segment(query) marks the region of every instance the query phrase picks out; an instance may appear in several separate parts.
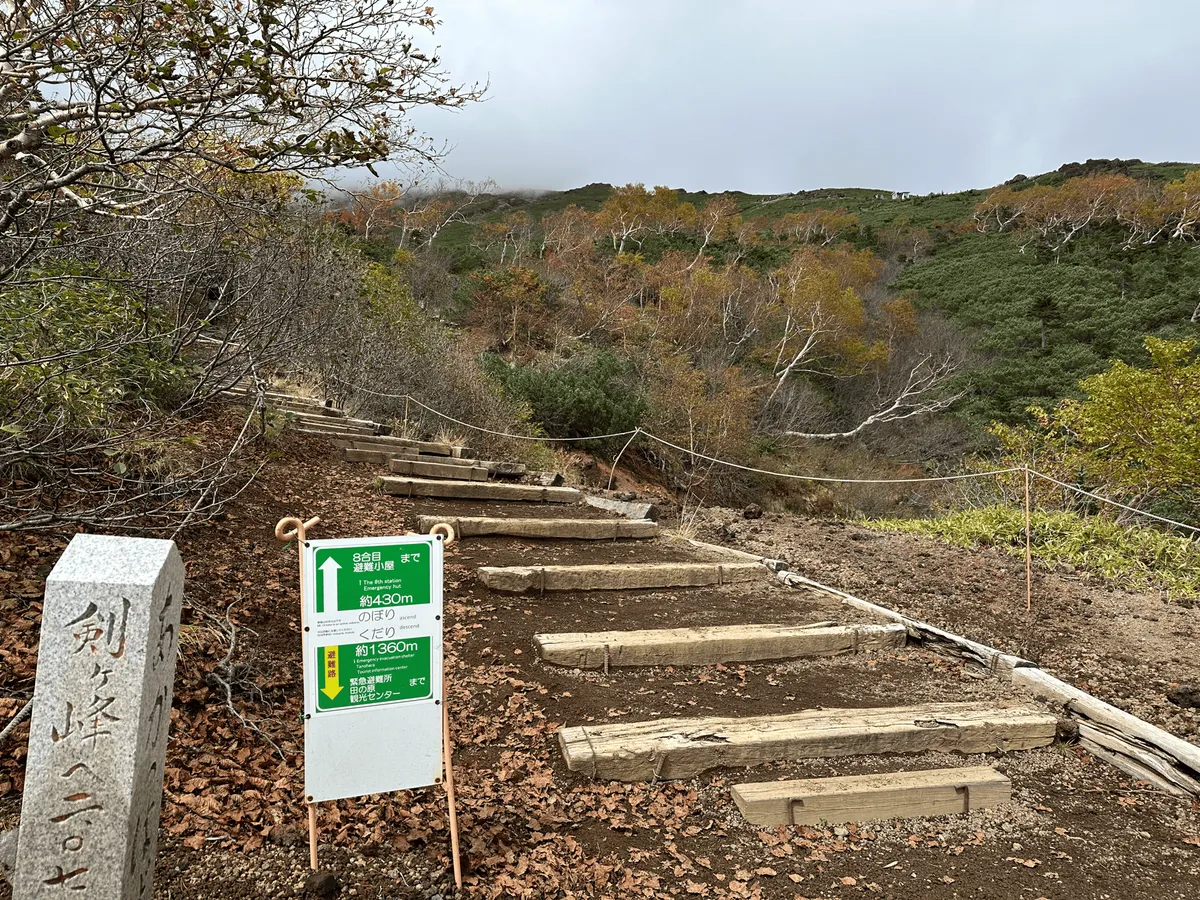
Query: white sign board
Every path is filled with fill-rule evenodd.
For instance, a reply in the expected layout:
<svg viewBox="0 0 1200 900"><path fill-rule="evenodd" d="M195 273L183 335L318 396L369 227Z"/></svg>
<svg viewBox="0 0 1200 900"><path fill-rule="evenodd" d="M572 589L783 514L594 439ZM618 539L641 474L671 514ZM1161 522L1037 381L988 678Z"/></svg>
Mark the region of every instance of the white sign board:
<svg viewBox="0 0 1200 900"><path fill-rule="evenodd" d="M305 700L305 794L310 803L427 786L442 782L442 670L443 548L441 535L407 535L392 537L304 541L303 548L303 652Z"/></svg>

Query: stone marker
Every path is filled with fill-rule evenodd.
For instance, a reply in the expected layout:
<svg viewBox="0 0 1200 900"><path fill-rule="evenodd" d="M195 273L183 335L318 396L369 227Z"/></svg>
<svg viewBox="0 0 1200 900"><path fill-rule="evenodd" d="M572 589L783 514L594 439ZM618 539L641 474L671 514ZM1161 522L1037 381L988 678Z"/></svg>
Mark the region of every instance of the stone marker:
<svg viewBox="0 0 1200 900"><path fill-rule="evenodd" d="M78 896L95 900L147 900L151 897L185 568L172 541L77 534L47 578L13 889L14 900Z"/></svg>
<svg viewBox="0 0 1200 900"><path fill-rule="evenodd" d="M0 833L0 881L11 882L13 869L15 868L17 837L17 830Z"/></svg>

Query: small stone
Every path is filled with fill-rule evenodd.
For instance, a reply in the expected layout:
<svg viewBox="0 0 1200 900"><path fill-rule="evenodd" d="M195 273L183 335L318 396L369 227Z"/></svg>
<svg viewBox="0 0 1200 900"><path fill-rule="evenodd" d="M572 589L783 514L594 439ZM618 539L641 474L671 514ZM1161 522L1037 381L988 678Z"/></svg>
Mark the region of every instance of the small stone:
<svg viewBox="0 0 1200 900"><path fill-rule="evenodd" d="M301 840L303 836L300 828L294 824L290 823L283 823L272 828L270 835L271 840L283 847L291 847L297 844Z"/></svg>
<svg viewBox="0 0 1200 900"><path fill-rule="evenodd" d="M1065 717L1061 717L1057 719L1056 728L1056 740L1065 743L1074 743L1078 741L1079 737L1079 725L1075 720Z"/></svg>
<svg viewBox="0 0 1200 900"><path fill-rule="evenodd" d="M1179 685L1168 690L1166 696L1171 703L1186 708L1200 708L1200 685L1190 684L1192 685Z"/></svg>
<svg viewBox="0 0 1200 900"><path fill-rule="evenodd" d="M749 520L762 518L763 514L763 508L757 504L749 504L743 511L743 517Z"/></svg>
<svg viewBox="0 0 1200 900"><path fill-rule="evenodd" d="M338 879L333 873L326 871L318 871L307 878L304 888L306 894L327 900L336 896L341 890L342 885Z"/></svg>

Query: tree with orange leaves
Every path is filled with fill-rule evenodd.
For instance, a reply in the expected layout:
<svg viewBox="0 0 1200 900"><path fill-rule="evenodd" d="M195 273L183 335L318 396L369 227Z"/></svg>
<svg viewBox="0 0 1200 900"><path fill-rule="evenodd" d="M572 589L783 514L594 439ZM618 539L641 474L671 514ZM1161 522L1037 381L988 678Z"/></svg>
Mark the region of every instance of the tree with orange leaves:
<svg viewBox="0 0 1200 900"><path fill-rule="evenodd" d="M361 188L345 190L349 204L334 214L334 219L369 241L373 231L393 227L403 219L404 211L400 205L405 193L402 187L396 180L377 180Z"/></svg>

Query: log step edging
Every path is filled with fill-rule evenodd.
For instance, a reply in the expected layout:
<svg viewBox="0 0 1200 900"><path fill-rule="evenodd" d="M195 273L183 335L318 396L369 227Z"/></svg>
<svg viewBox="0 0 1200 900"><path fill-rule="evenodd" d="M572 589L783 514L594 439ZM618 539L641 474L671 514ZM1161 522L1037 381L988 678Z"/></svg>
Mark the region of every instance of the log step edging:
<svg viewBox="0 0 1200 900"><path fill-rule="evenodd" d="M809 758L946 751L968 754L1031 749L1049 745L1055 739L1056 716L1026 707L974 702L970 703L930 703L904 707L865 709L814 709L786 715L749 717L667 718L642 722L559 728L559 743L569 770L600 779L630 781L690 778L710 768L747 766Z"/></svg>
<svg viewBox="0 0 1200 900"><path fill-rule="evenodd" d="M419 516L417 530L424 534L441 521L451 525L459 537L498 535L542 539L596 540L613 539L644 539L658 536L658 524L648 520L634 521L619 519L561 519Z"/></svg>
<svg viewBox="0 0 1200 900"><path fill-rule="evenodd" d="M1146 781L1172 794L1183 796L1200 796L1200 748L1193 744L1091 695L1037 668L1020 668L1012 672L1012 684L1026 689L1040 699L1061 705L1065 712L1079 723L1080 745L1133 777Z"/></svg>
<svg viewBox="0 0 1200 900"><path fill-rule="evenodd" d="M628 666L697 665L830 656L904 647L907 631L900 624L843 626L830 623L815 623L809 625L789 626L774 624L711 626L705 627L578 633L536 634L533 639L542 660L552 664L587 669Z"/></svg>
<svg viewBox="0 0 1200 900"><path fill-rule="evenodd" d="M571 591L648 589L721 585L751 580L767 573L766 568L757 563L633 563L600 565L479 567L476 572L483 584L491 590L506 593L521 593L529 591Z"/></svg>
<svg viewBox="0 0 1200 900"><path fill-rule="evenodd" d="M960 636L904 615L888 608L872 603L787 570L781 570L776 573L777 580L786 585L811 589L840 598L844 604L878 617L905 625L912 642L938 654L960 660L990 673L1009 677L1015 668L1036 667L1032 662Z"/></svg>
<svg viewBox="0 0 1200 900"><path fill-rule="evenodd" d="M1174 795L1200 797L1200 747L1099 699L1046 672L1030 661L954 634L791 572L781 571L775 576L784 584L813 589L841 598L846 605L905 625L911 642L940 655L961 660L1007 679L1015 686L1028 690L1036 697L1059 704L1065 713L1079 723L1080 745L1119 770Z"/></svg>
<svg viewBox="0 0 1200 900"><path fill-rule="evenodd" d="M731 794L740 812L749 823L760 826L832 824L957 814L1004 804L1011 799L1011 780L991 767L982 766L769 782L746 783L732 786Z"/></svg>

